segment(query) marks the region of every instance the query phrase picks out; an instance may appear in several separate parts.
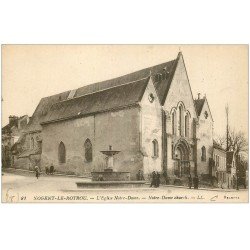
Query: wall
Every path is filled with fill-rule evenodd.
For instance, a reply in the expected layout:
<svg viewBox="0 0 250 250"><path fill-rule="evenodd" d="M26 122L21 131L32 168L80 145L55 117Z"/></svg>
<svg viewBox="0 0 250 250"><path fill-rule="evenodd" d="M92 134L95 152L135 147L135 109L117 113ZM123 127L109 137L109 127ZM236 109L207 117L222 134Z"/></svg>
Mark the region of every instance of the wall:
<svg viewBox="0 0 250 250"><path fill-rule="evenodd" d="M38 132L30 132L25 135L24 140L20 143L18 145L18 150L19 154L18 155L22 154L26 152L26 157L15 157L14 163L13 166L15 168L20 168L30 170L28 169L33 169L35 165L41 166L40 165L40 161L41 157L40 152L41 154L41 132L37 131ZM33 138L34 142L34 147L32 147L31 138Z"/></svg>
<svg viewBox="0 0 250 250"><path fill-rule="evenodd" d="M25 158L21 157L23 158L15 158L13 166L14 168L18 168L19 170L19 168L29 170L31 167L31 165L29 157L23 157Z"/></svg>
<svg viewBox="0 0 250 250"><path fill-rule="evenodd" d="M68 173L75 173L79 175L88 174L94 170L103 170L106 166L106 160L104 155L99 151L108 150L109 145L112 145L113 149L121 151L120 153L114 156L114 162L115 170L120 171L131 171L131 178L134 179L139 168L142 168L142 157L140 152L139 139L139 107L135 107L113 112L109 112L98 114L92 116L71 120L48 124L43 126L42 135L43 140L42 155L42 168L49 164L53 163L57 171ZM93 158L92 162L86 162L85 155L84 143L87 138L91 141L93 149ZM58 159L58 146L61 141L65 144L66 150L66 163L59 164Z"/></svg>
<svg viewBox="0 0 250 250"><path fill-rule="evenodd" d="M141 151L143 155L143 163L144 169L143 169L145 177L147 178L149 174L153 171L162 171L162 109L157 96L152 80L150 79L141 101L140 106L141 104L141 126L140 130L141 134ZM156 140L158 143L158 156L156 157L153 156L153 140ZM153 94L154 99L153 102L150 102L149 97L150 94Z"/></svg>
<svg viewBox="0 0 250 250"><path fill-rule="evenodd" d="M194 134L194 128L195 124L194 119L197 118L195 109L194 104L193 97L186 70L185 67L182 55L179 59L175 73L164 105L164 109L168 115L167 116L167 123L166 127L167 133L167 166L168 174L171 175L173 174L174 161L172 158L172 142L174 146L180 138L183 138L190 144L192 152L189 158L193 159ZM190 114L189 121L189 135L186 139L185 136L180 136L179 127L180 126L179 121L179 109L178 109L180 105L183 105L184 110L184 114L188 113ZM177 120L176 127L177 128L176 135L172 135L172 112L176 109L176 116ZM194 162L191 162L191 168L194 169ZM182 128L185 132L185 127L182 123Z"/></svg>
<svg viewBox="0 0 250 250"><path fill-rule="evenodd" d="M213 122L211 114L208 105L207 101L205 100L201 113L198 119L197 136L197 168L198 174L209 174L209 158L213 158ZM204 145L206 149L206 161L202 161L201 158L202 154L202 150L201 149ZM207 112L208 116L206 120L204 113Z"/></svg>
<svg viewBox="0 0 250 250"><path fill-rule="evenodd" d="M20 152L23 152L28 150L32 150L36 151L40 150L40 146L39 142L41 142L41 132L39 131L35 131L37 132L29 132L23 136L25 137L24 139L20 144L19 148ZM32 147L32 142L31 144L32 137L34 141L34 147Z"/></svg>
<svg viewBox="0 0 250 250"><path fill-rule="evenodd" d="M112 145L114 150L118 150L122 152L114 156L114 165L116 170L121 171L129 171L131 174L131 179L135 179L137 173L139 169L143 169L143 161L142 155L140 151L140 111L139 107L136 107L108 113L103 113L96 116L95 131L96 139L96 153L98 161L96 164L97 169L99 164L103 164L104 160L104 156L99 152L102 150L107 150L109 145Z"/></svg>
<svg viewBox="0 0 250 250"><path fill-rule="evenodd" d="M18 158L16 156L14 162L13 167L15 168L19 168L29 170L34 170L34 168L37 164L38 167L41 167L41 155L39 154L33 154L35 155L30 155L26 157L24 157Z"/></svg>
<svg viewBox="0 0 250 250"><path fill-rule="evenodd" d="M226 171L226 152L222 150L215 148L213 150L213 159L215 163L215 167L214 168L215 172L213 175L217 177L218 182L218 186L224 188L228 188L230 184L230 179ZM218 159L219 157L218 166L216 163L216 155Z"/></svg>
<svg viewBox="0 0 250 250"><path fill-rule="evenodd" d="M214 148L213 151L213 158L215 162L216 171L226 171L226 152L222 150L220 150L216 148ZM219 156L219 164L217 167L216 164L216 156Z"/></svg>

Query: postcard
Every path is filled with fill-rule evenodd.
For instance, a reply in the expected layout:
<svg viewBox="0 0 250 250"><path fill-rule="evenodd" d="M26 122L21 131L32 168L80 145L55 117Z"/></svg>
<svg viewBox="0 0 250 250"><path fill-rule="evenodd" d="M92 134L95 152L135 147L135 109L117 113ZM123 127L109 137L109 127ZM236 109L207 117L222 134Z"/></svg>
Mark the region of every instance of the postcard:
<svg viewBox="0 0 250 250"><path fill-rule="evenodd" d="M248 203L248 45L8 45L2 45L2 183L2 203L162 203Z"/></svg>

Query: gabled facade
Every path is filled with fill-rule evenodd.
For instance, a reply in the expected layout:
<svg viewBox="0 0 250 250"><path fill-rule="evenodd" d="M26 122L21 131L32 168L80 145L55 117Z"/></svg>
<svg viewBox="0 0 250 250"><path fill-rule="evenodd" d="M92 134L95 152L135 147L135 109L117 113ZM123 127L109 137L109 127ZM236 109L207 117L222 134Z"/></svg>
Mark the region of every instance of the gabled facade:
<svg viewBox="0 0 250 250"><path fill-rule="evenodd" d="M167 172L170 179L185 179L191 172L193 175L197 172L196 157L196 121L197 117L193 101L193 97L182 54L179 53L176 61L175 70L170 87L163 105L166 120L165 129L165 153L164 168Z"/></svg>
<svg viewBox="0 0 250 250"><path fill-rule="evenodd" d="M213 148L213 120L206 96L204 96L201 100L199 96L198 95L198 99L194 100L195 104L198 118L197 121L197 131L196 135L197 143L197 164L199 167L199 173L205 175L210 174L208 175L212 175L212 170Z"/></svg>

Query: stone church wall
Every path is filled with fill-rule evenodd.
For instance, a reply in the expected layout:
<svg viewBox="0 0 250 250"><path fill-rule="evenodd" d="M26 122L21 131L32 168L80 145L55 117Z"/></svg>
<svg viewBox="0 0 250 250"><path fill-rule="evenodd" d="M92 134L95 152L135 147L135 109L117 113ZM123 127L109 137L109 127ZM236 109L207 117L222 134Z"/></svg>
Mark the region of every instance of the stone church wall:
<svg viewBox="0 0 250 250"><path fill-rule="evenodd" d="M164 110L169 114L169 118L167 122L166 128L168 136L167 137L167 167L169 175L173 175L173 170L175 162L172 157L172 149L175 145L174 144L181 138L185 138L184 136L180 136L179 127L179 112L178 108L180 104L184 106L184 111L190 113L189 122L189 135L186 142L191 142L194 138L194 123L193 119L197 117L194 105L193 98L187 74L182 56L179 61L168 93L164 106ZM176 135L172 135L172 127L171 116L173 109L176 109L176 116L177 120L176 129ZM190 163L192 171L194 168L194 162L192 161ZM190 157L193 161L194 158L191 154ZM193 154L193 149L191 146L191 150ZM184 129L183 125L181 129Z"/></svg>
<svg viewBox="0 0 250 250"><path fill-rule="evenodd" d="M145 177L148 178L148 175L153 171L157 171L162 172L162 109L160 104L153 84L150 80L146 89L143 97L141 103L141 149L143 156L143 161L144 169L143 169ZM154 157L154 150L153 141L157 141L158 146L158 155ZM154 101L150 102L150 97L153 93L153 100Z"/></svg>
<svg viewBox="0 0 250 250"><path fill-rule="evenodd" d="M113 149L121 151L120 153L114 156L114 162L115 170L122 171L131 171L131 178L134 179L138 169L142 169L142 158L139 145L139 108L135 107L112 112L102 113L87 117L48 124L43 126L42 135L43 140L42 157L42 168L49 164L53 163L57 171L60 171L65 173L82 175L87 174L94 170L103 170L106 166L106 160L104 155L99 151L108 150L109 145L112 145ZM84 144L87 138L91 141L93 150L93 159L91 162L87 162L85 158L85 151ZM64 144L66 149L66 163L59 163L58 158L58 147L61 140Z"/></svg>
<svg viewBox="0 0 250 250"><path fill-rule="evenodd" d="M209 158L212 158L213 150L213 123L211 115L206 100L205 102L203 108L198 121L197 134L197 171L199 175L204 174L209 174ZM203 145L206 149L206 160L203 162L201 158L202 154L202 149ZM206 113L207 111L208 115L207 120L204 115L205 111Z"/></svg>

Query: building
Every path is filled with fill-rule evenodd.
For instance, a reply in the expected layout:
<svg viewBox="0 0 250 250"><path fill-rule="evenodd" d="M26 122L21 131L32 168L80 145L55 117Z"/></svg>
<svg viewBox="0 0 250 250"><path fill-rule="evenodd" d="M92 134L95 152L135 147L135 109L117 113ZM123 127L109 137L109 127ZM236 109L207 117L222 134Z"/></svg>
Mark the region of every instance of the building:
<svg viewBox="0 0 250 250"><path fill-rule="evenodd" d="M225 188L230 188L231 184L231 177L227 170L227 154L225 150L219 145L214 141L213 154L214 166L214 170L217 181L218 187Z"/></svg>
<svg viewBox="0 0 250 250"><path fill-rule="evenodd" d="M16 116L9 116L9 123L5 126L2 129L2 166L5 167L10 167L14 165L15 159L15 154L13 151L13 149L19 140L23 135L25 129L29 121L29 117L26 115L20 117Z"/></svg>
<svg viewBox="0 0 250 250"><path fill-rule="evenodd" d="M131 179L135 179L138 170L143 170L146 179L153 170L166 171L172 183L184 183L190 173L202 176L209 176L210 167L209 163L213 156L213 121L206 97L194 100L182 53L180 52L176 59L113 79L89 85L73 90L42 98L30 120L26 132L25 138L22 143L22 149L18 156L18 165L23 168L29 168L38 163L43 170L48 164L54 163L56 171L81 175L88 174L94 170L103 170L106 163L104 155L99 152L107 149L111 144L113 149L121 151L115 158L115 170L131 172Z"/></svg>
<svg viewBox="0 0 250 250"><path fill-rule="evenodd" d="M236 188L236 157L234 152L232 151L228 151L227 154L227 160L226 158L227 166L227 171L230 177L230 188Z"/></svg>
<svg viewBox="0 0 250 250"><path fill-rule="evenodd" d="M213 162L212 164L213 152L213 121L212 114L210 110L206 96L202 98L200 98L200 94L198 94L198 98L194 101L198 119L197 122L196 132L197 148L197 164L199 168L198 171L203 180L211 181L210 180L213 174L212 172Z"/></svg>

